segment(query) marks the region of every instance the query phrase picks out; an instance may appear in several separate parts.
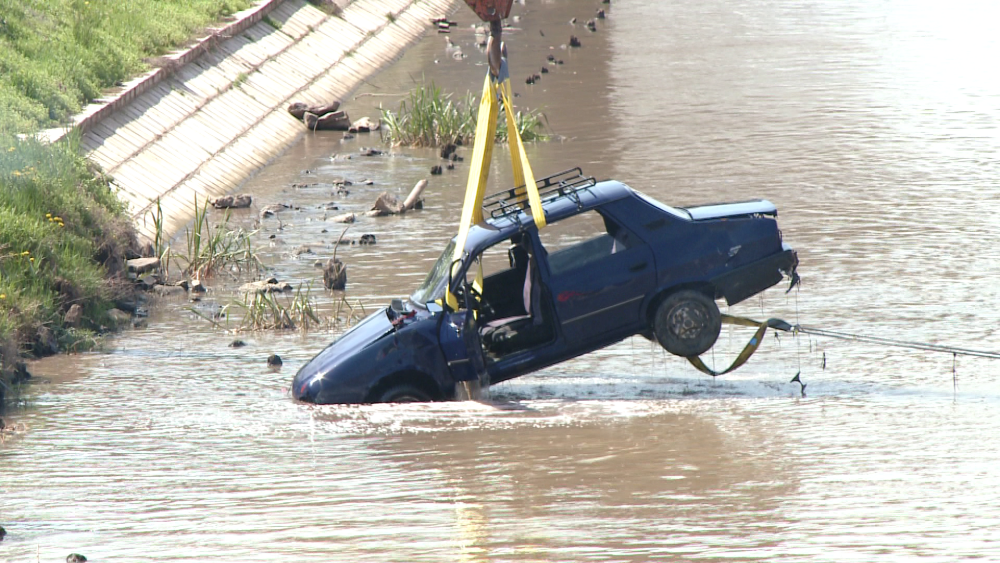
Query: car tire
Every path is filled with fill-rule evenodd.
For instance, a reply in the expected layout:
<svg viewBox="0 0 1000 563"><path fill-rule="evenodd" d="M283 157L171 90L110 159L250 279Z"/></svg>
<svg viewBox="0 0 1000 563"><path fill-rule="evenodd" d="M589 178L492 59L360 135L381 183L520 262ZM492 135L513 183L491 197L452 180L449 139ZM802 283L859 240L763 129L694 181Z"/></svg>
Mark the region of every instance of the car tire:
<svg viewBox="0 0 1000 563"><path fill-rule="evenodd" d="M660 304L655 315L653 328L658 341L664 349L673 354L684 357L697 356L712 348L717 340L721 330L721 314L715 301L703 293L692 290L681 290L670 295Z"/></svg>
<svg viewBox="0 0 1000 563"><path fill-rule="evenodd" d="M423 402L428 402L432 400L427 393L415 386L406 384L392 386L379 396L378 402L387 403L400 403Z"/></svg>

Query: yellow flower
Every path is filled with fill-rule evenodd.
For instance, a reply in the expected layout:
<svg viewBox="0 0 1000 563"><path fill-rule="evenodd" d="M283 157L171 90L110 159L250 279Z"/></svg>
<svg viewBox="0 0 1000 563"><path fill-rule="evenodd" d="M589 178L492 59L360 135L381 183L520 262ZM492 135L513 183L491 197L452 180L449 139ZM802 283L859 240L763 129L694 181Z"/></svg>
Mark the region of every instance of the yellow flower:
<svg viewBox="0 0 1000 563"><path fill-rule="evenodd" d="M4 294L0 293L0 300L5 300L7 296Z"/></svg>
<svg viewBox="0 0 1000 563"><path fill-rule="evenodd" d="M14 152L15 150L15 148L14 147L10 147L8 150L8 152Z"/></svg>
<svg viewBox="0 0 1000 563"><path fill-rule="evenodd" d="M58 217L53 217L53 221L63 222L63 219L57 216Z"/></svg>
<svg viewBox="0 0 1000 563"><path fill-rule="evenodd" d="M46 218L50 218L50 220L52 216L51 213L46 213Z"/></svg>
<svg viewBox="0 0 1000 563"><path fill-rule="evenodd" d="M29 260L31 261L29 262L34 262L35 260L34 256L33 258L32 256Z"/></svg>
<svg viewBox="0 0 1000 563"><path fill-rule="evenodd" d="M15 176L21 176L21 172L16 170L16 171L13 172L14 177Z"/></svg>
<svg viewBox="0 0 1000 563"><path fill-rule="evenodd" d="M63 227L65 226L64 223L60 223L62 222L58 223L59 227Z"/></svg>
<svg viewBox="0 0 1000 563"><path fill-rule="evenodd" d="M26 256L30 254L30 253L31 252L26 250L21 253L22 256Z"/></svg>

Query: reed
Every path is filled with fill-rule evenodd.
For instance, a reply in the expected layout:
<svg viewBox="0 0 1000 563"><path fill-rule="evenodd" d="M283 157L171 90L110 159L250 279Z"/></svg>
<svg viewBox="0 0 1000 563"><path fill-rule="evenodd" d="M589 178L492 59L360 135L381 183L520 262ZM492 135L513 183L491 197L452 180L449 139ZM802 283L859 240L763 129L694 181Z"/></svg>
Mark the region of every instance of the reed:
<svg viewBox="0 0 1000 563"><path fill-rule="evenodd" d="M250 274L255 275L264 271L264 267L258 256L254 253L251 238L257 231L246 231L242 228L230 229L228 224L232 214L227 210L222 222L213 228L209 219L209 207L207 202L200 206L196 195L193 203L195 215L192 227L185 229L187 254L176 254L187 264L183 271L185 275L198 279L209 277L224 269L233 273L237 276Z"/></svg>
<svg viewBox="0 0 1000 563"><path fill-rule="evenodd" d="M381 108L382 132L383 140L394 145L423 146L436 146L450 144L468 144L474 138L479 106L471 91L460 97L447 93L432 83L417 86L400 104L397 111ZM540 132L543 122L542 113L531 111L517 111L515 118L517 130L525 142L546 140L547 136ZM497 129L496 142L507 143L508 129L505 116L501 111Z"/></svg>

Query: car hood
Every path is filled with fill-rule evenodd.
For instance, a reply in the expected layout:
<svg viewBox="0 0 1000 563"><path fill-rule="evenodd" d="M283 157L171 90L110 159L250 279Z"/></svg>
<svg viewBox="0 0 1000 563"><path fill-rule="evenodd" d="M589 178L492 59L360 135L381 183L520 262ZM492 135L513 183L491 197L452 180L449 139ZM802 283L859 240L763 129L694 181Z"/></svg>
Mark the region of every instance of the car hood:
<svg viewBox="0 0 1000 563"><path fill-rule="evenodd" d="M394 330L393 326L388 317L387 308L382 308L367 317L343 334L298 371L295 377L293 389L311 380L315 375L328 372L345 358L373 343L386 334Z"/></svg>

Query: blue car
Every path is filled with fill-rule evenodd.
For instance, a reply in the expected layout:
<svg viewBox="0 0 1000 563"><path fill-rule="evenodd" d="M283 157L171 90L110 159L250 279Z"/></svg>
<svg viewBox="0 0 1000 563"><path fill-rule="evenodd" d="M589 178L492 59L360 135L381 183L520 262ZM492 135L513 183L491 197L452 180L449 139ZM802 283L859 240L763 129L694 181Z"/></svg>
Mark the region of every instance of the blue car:
<svg viewBox="0 0 1000 563"><path fill-rule="evenodd" d="M512 189L484 198L484 221L471 228L460 259L454 261L456 240L451 240L421 285L405 300L398 299L348 330L297 372L291 390L295 399L320 404L446 400L465 396L470 387L502 382L616 343L637 333L659 342L667 351L683 357L700 355L714 346L721 329L719 298L731 305L752 297L788 277L796 283L797 253L781 241L774 204L761 200L680 208L669 207L615 180L597 181L576 168L537 181L548 226L539 230L518 199L524 188ZM449 307L445 295L449 287L459 305Z"/></svg>

